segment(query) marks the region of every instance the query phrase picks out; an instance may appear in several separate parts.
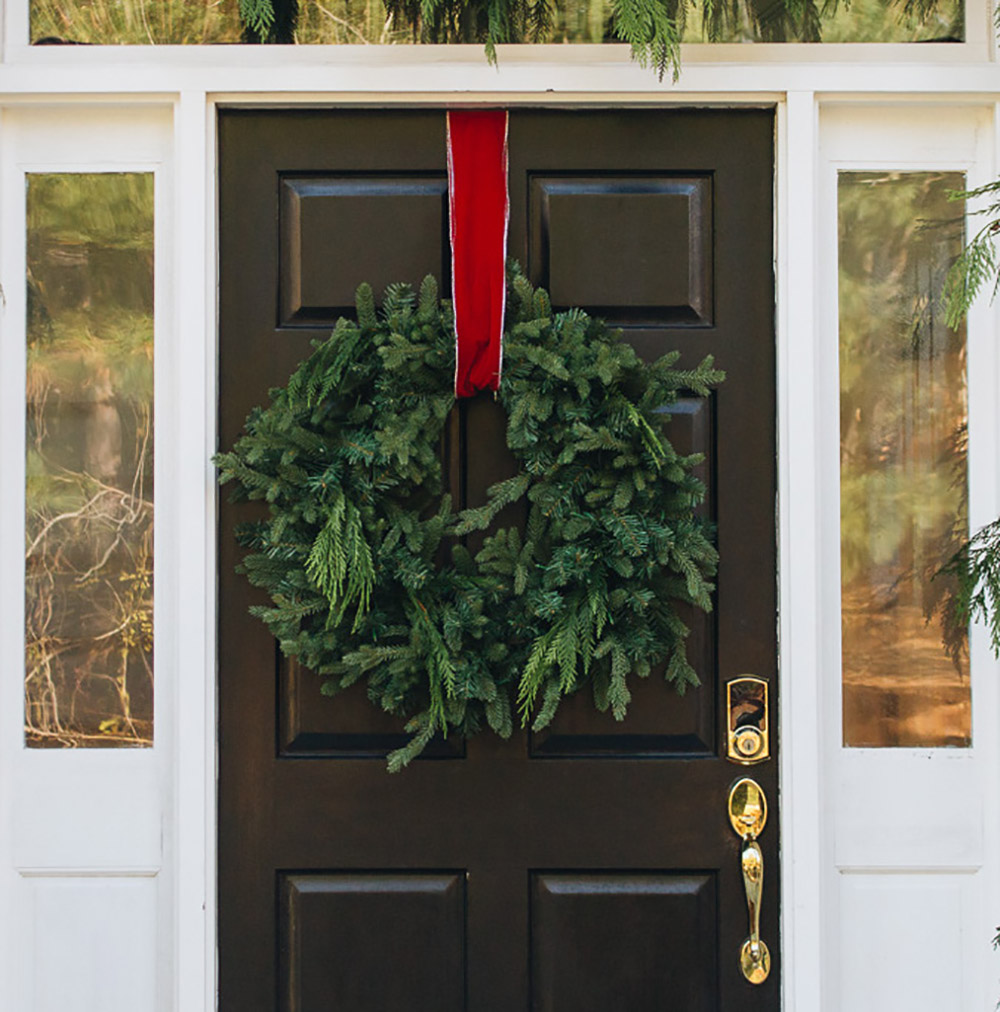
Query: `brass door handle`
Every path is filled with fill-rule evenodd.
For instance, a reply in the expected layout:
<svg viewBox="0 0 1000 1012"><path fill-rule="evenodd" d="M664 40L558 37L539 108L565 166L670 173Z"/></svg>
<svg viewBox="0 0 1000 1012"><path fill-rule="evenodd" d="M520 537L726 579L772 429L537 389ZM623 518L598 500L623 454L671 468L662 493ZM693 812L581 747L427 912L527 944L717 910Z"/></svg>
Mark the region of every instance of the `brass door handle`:
<svg viewBox="0 0 1000 1012"><path fill-rule="evenodd" d="M750 933L741 949L740 964L743 975L752 984L762 984L769 975L771 959L767 945L760 937L760 909L763 887L764 864L762 852L757 840L766 823L767 815L766 797L758 784L750 778L742 778L730 790L728 808L731 825L743 841L741 853L741 865L748 909Z"/></svg>

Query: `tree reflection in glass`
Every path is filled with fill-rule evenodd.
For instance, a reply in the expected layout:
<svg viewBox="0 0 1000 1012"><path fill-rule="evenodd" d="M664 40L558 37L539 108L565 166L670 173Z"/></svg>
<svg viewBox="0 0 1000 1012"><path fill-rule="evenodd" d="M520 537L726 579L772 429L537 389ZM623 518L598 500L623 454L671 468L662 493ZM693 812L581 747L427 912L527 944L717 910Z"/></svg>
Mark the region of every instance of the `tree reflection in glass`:
<svg viewBox="0 0 1000 1012"><path fill-rule="evenodd" d="M867 43L956 42L964 39L964 5L962 0L838 0L735 0L726 4L688 1L667 5L684 42L850 42ZM235 44L244 37L237 0L30 0L31 41L36 44L70 43L91 44ZM427 40L421 33L387 15L383 0L300 0L293 40L299 44L404 44ZM615 42L610 29L615 0L555 0L550 24L534 41L554 43L592 43ZM453 41L474 41L480 36L464 37L469 30L464 18Z"/></svg>
<svg viewBox="0 0 1000 1012"><path fill-rule="evenodd" d="M947 202L947 191L964 189L964 174L956 172L841 172L838 186L843 742L851 746L964 746L972 739L966 630L949 628L941 617L941 604L951 589L946 578L933 575L960 545L967 532L966 422L967 403L965 330L953 331L946 326L939 302L943 279L962 244L961 206Z"/></svg>
<svg viewBox="0 0 1000 1012"><path fill-rule="evenodd" d="M149 746L153 734L153 175L132 173L30 173L27 178L27 274L26 625L25 732L28 746Z"/></svg>

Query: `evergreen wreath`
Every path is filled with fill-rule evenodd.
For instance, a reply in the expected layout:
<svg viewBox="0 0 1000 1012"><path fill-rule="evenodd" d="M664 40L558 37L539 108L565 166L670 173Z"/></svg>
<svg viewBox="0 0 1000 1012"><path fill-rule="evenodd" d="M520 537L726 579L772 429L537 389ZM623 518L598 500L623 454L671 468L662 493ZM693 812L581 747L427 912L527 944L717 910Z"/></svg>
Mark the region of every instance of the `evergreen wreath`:
<svg viewBox="0 0 1000 1012"><path fill-rule="evenodd" d="M597 708L623 720L630 698L628 675L647 676L660 663L679 693L699 681L684 652L687 628L677 613L680 601L709 611L717 556L707 524L694 513L706 491L692 471L702 456L677 454L665 435L670 406L684 390L704 396L725 376L708 357L693 370L676 369L677 352L647 364L603 322L576 309L554 314L548 296L510 265L500 400L507 417L506 439L521 471L489 488L485 505L456 512L445 490L439 453L444 425L453 407L454 333L451 303L439 299L436 281L427 276L417 295L409 285L390 285L378 314L370 285L358 287L357 322L342 318L283 387L271 390L271 406L253 409L233 450L217 456L221 483L235 482L234 500L266 500L268 518L241 526L236 535L248 551L239 570L270 595L270 604L252 608L278 639L280 649L324 677L323 692L329 696L365 678L369 698L388 712L408 719L409 743L389 756L389 768L397 771L423 750L436 733L470 735L485 725L506 738L516 721L540 730L550 722L562 698L589 685ZM527 523L489 532L474 558L460 539L474 531L490 531L501 509L522 502Z"/></svg>

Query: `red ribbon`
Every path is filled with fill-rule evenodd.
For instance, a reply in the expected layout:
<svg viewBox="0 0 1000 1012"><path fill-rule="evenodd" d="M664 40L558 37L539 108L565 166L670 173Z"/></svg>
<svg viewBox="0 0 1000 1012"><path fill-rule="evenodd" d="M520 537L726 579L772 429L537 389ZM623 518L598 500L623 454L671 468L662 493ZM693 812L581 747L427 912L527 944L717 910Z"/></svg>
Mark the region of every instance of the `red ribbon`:
<svg viewBox="0 0 1000 1012"><path fill-rule="evenodd" d="M501 373L501 343L506 295L505 266L509 204L507 185L508 165L507 134L508 117L506 110L464 110L447 112L450 230L452 261L452 290L456 335L455 397L470 397L482 389L498 390Z"/></svg>

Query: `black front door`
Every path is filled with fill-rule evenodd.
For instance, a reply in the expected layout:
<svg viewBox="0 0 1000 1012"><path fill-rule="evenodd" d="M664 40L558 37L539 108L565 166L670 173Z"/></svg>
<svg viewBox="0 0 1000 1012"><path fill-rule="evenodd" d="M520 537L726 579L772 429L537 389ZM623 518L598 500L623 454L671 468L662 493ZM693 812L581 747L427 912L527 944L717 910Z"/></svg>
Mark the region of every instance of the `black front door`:
<svg viewBox="0 0 1000 1012"><path fill-rule="evenodd" d="M688 653L704 684L681 699L655 675L637 684L626 722L595 714L588 698L573 699L544 733L443 742L401 774L388 775L382 757L406 738L360 695L324 699L317 677L280 657L264 626L246 613L254 592L232 572L239 556L231 530L250 508L222 502L220 543L220 736L219 875L220 1007L227 1012L777 1012L779 999L777 771L774 758L752 770L771 804L762 843L765 868L762 932L775 960L768 981L755 987L742 978L738 956L749 927L738 840L726 817L729 786L746 771L726 759L725 684L747 671L770 680L772 726L776 719L775 385L772 256L772 112L760 110L514 110L510 118L510 252L559 307L580 306L617 324L645 357L677 348L691 365L711 351L729 378L710 399L687 398L672 417L671 439L702 453L721 558L716 611L694 622ZM221 114L221 279L220 446L231 447L247 415L352 305L354 288L437 275L448 291L447 187L444 110L410 111L234 111ZM505 465L497 411L486 397L462 407L452 465L471 505Z"/></svg>

